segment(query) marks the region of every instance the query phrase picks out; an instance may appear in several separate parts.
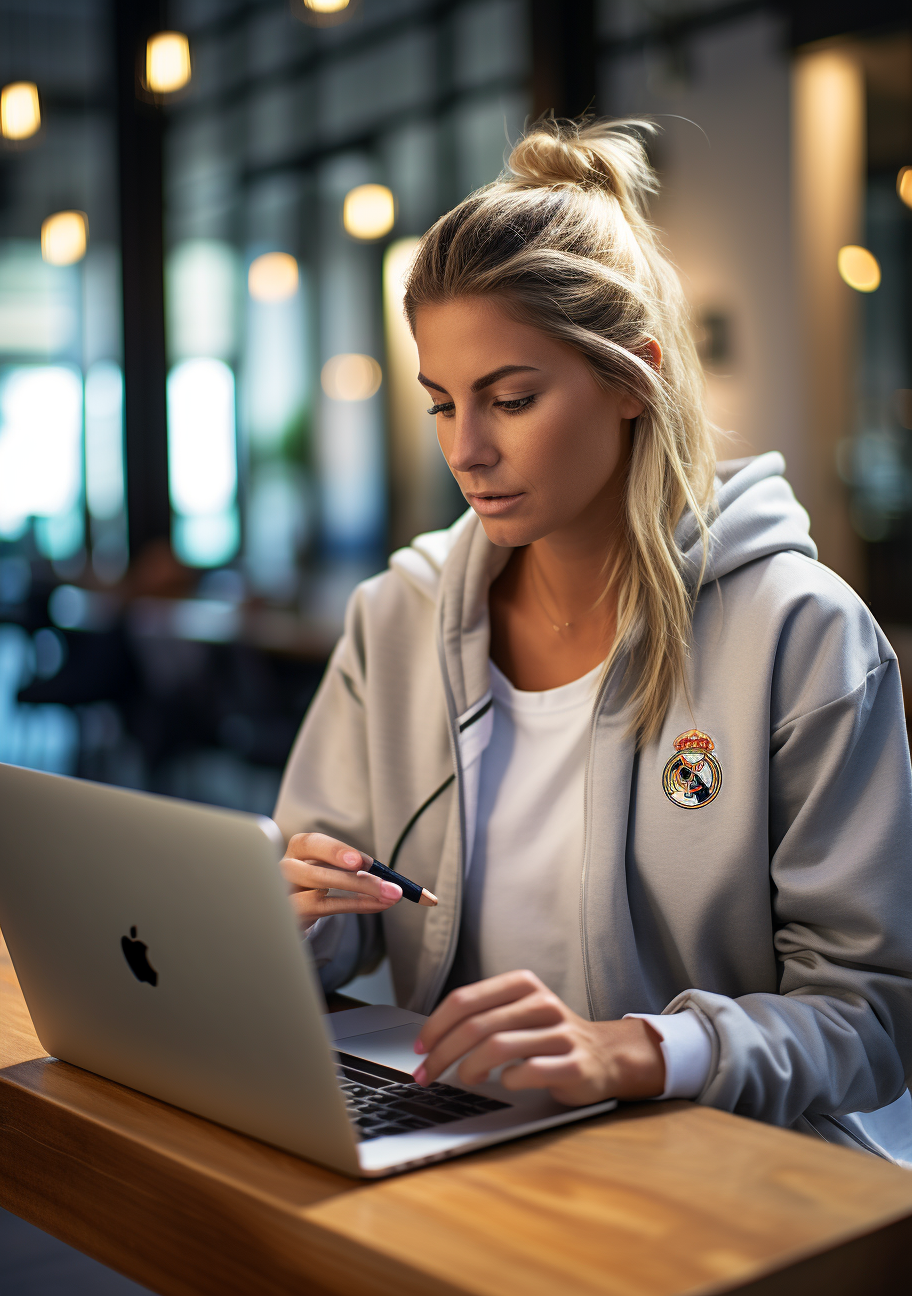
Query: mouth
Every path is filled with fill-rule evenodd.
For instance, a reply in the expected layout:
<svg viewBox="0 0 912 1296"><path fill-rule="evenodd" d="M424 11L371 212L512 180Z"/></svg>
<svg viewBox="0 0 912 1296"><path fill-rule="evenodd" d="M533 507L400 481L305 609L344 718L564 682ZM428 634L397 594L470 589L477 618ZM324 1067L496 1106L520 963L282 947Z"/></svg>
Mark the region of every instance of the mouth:
<svg viewBox="0 0 912 1296"><path fill-rule="evenodd" d="M522 492L509 494L492 492L466 492L466 499L477 513L488 516L504 513L516 505L524 497Z"/></svg>

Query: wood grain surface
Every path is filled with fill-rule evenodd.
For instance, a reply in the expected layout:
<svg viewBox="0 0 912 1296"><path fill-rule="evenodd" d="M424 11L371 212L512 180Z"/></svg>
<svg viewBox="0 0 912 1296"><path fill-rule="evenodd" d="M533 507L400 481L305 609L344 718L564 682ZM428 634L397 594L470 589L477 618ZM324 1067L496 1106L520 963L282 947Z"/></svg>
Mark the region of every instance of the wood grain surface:
<svg viewBox="0 0 912 1296"><path fill-rule="evenodd" d="M0 1204L165 1296L328 1294L339 1296L511 1296L519 1292L533 1296L676 1296L741 1291L787 1296L825 1291L828 1296L901 1291L912 1243L912 1175L871 1157L687 1103L642 1104L578 1125L384 1181L357 1183L42 1054L5 950L0 950Z"/></svg>

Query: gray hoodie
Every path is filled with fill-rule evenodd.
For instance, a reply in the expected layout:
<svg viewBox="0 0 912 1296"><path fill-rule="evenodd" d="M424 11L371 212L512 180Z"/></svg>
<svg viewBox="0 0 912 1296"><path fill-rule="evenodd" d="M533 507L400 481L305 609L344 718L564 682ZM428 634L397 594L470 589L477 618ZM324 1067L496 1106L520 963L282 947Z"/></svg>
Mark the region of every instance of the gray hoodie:
<svg viewBox="0 0 912 1296"><path fill-rule="evenodd" d="M591 723L578 929L566 937L581 942L591 1019L612 1020L631 1012L697 1011L713 1039L713 1063L700 1103L906 1158L912 1147L912 1109L906 1089L912 1070L912 780L896 657L866 607L846 584L817 562L806 515L783 478L782 456L772 453L718 466L717 514L694 620L688 692L672 703L658 738L636 752L620 661L597 693ZM388 863L398 845L395 867L438 895L436 910L401 903L380 917L337 919L321 976L333 989L388 954L399 1004L428 1013L442 994L457 947L464 873L473 838L481 754L490 735L488 589L510 554L490 543L471 511L446 531L422 536L391 558L389 570L357 587L348 606L346 627L290 756L274 816L283 832L325 831ZM713 742L716 794L692 809L672 800L669 791L678 737L695 728ZM690 580L696 580L702 555L696 521L686 515L676 534ZM890 1106L872 1135L856 1115Z"/></svg>

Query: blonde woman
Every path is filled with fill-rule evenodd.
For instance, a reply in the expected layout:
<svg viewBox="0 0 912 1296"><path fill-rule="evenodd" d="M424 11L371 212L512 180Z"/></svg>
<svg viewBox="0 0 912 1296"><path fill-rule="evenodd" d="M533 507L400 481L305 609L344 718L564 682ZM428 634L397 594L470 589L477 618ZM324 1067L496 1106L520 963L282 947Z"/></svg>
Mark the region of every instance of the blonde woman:
<svg viewBox="0 0 912 1296"><path fill-rule="evenodd" d="M418 1081L429 1083L460 1058L458 1077L475 1084L501 1064L507 1088L546 1087L561 1102L680 1096L912 1162L912 870L912 784L896 658L862 601L817 560L806 517L783 478L779 454L717 465L680 286L645 215L655 182L634 123L538 124L513 150L505 175L446 214L421 241L405 300L444 457L471 507L449 530L419 537L351 597L345 632L294 747L277 805L294 904L328 989L339 986L387 952L400 1005L431 1015L418 1042ZM400 904L400 889L363 872L375 856L437 894L437 908Z"/></svg>

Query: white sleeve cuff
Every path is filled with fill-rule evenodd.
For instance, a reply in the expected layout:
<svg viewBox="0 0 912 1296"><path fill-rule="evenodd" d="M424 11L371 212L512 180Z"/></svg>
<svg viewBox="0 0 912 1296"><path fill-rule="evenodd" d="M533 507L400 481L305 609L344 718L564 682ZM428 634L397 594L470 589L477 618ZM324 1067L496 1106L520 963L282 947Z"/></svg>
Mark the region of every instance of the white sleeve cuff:
<svg viewBox="0 0 912 1296"><path fill-rule="evenodd" d="M708 1032L697 1013L690 1008L671 1014L630 1013L624 1016L645 1020L660 1037L660 1045L665 1064L665 1088L659 1099L682 1098L694 1098L701 1092L709 1078L712 1061L712 1043Z"/></svg>

